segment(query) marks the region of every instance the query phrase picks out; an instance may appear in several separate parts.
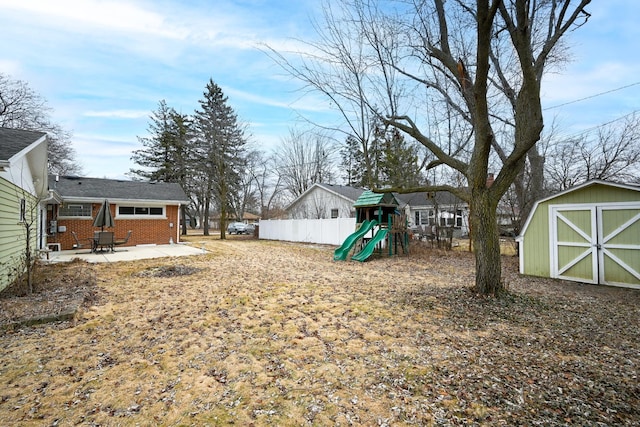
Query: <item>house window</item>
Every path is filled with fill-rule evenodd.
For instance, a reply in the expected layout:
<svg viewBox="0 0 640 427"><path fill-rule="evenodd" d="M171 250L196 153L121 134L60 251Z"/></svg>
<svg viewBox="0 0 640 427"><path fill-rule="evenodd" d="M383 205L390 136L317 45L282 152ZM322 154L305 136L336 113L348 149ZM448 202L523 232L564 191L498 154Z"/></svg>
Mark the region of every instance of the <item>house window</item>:
<svg viewBox="0 0 640 427"><path fill-rule="evenodd" d="M22 198L21 200L20 198L20 205L19 222L26 222L26 199Z"/></svg>
<svg viewBox="0 0 640 427"><path fill-rule="evenodd" d="M338 209L331 209L331 218L338 218Z"/></svg>
<svg viewBox="0 0 640 427"><path fill-rule="evenodd" d="M462 227L462 219L463 221L462 214L462 210L456 210L456 227Z"/></svg>
<svg viewBox="0 0 640 427"><path fill-rule="evenodd" d="M92 217L92 205L89 203L65 203L59 207L58 216L65 217Z"/></svg>
<svg viewBox="0 0 640 427"><path fill-rule="evenodd" d="M432 210L424 210L422 211L416 211L415 214L415 224L418 225L434 225L435 223L434 211Z"/></svg>
<svg viewBox="0 0 640 427"><path fill-rule="evenodd" d="M151 217L164 217L164 207L135 206L118 206L118 215L121 216Z"/></svg>
<svg viewBox="0 0 640 427"><path fill-rule="evenodd" d="M424 223L432 226L436 224L435 215L435 211L433 210L429 210L428 213L428 217Z"/></svg>

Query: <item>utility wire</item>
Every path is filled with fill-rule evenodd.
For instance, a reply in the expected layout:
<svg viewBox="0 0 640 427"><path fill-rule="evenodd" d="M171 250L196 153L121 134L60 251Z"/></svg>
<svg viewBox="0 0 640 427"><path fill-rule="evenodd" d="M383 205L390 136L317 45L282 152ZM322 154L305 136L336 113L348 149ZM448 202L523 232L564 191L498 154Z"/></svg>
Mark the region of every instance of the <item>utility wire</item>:
<svg viewBox="0 0 640 427"><path fill-rule="evenodd" d="M561 137L564 139L567 140L583 135L585 135L591 132L604 127L613 123L627 118L636 114L640 112L640 110L636 110L629 113L609 121L589 128Z"/></svg>
<svg viewBox="0 0 640 427"><path fill-rule="evenodd" d="M544 108L543 111L549 110L562 107L568 105L586 100L614 92L638 85L640 85L640 82L636 82L625 86L620 87L603 92L599 93L586 97L572 101Z"/></svg>

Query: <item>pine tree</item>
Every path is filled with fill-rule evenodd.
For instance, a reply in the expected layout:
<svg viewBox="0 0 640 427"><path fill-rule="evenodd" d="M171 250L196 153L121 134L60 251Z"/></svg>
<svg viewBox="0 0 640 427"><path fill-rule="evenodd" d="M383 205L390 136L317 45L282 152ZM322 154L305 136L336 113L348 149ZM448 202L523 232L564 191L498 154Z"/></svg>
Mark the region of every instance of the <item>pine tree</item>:
<svg viewBox="0 0 640 427"><path fill-rule="evenodd" d="M381 123L375 127L373 137L367 145L366 156L363 151L361 142L352 136L347 137L345 147L341 150L343 177L346 185L373 188L395 187L400 188L412 188L423 184L423 180L418 159L417 147L406 141L404 137L398 130L385 128Z"/></svg>
<svg viewBox="0 0 640 427"><path fill-rule="evenodd" d="M240 175L245 162L245 147L246 141L243 129L238 122L237 116L233 109L228 105L228 100L219 86L211 78L204 93L204 99L200 100L200 109L195 111L195 118L197 153L198 165L205 178L205 193L204 207L205 211L204 234L209 235L207 216L213 198L217 202L220 213L220 224L221 240L226 238L225 232L227 217L230 208L232 193L236 191L240 181Z"/></svg>
<svg viewBox="0 0 640 427"><path fill-rule="evenodd" d="M408 188L416 188L424 183L420 172L420 168L416 146L409 143L405 140L403 135L396 128L388 129L380 127L376 131L376 139L379 140L378 146L380 150L380 159L378 164L380 171L381 178L379 184L383 187Z"/></svg>
<svg viewBox="0 0 640 427"><path fill-rule="evenodd" d="M192 127L191 118L187 115L178 113L172 108L167 106L165 101L161 100L156 111L152 112L148 137L137 137L144 148L133 152L132 160L145 169L131 169L130 174L147 179L158 181L179 183L184 190L191 194L188 190L193 180L189 168L192 154ZM182 235L187 235L187 206L182 204L181 210L182 225L181 230Z"/></svg>
<svg viewBox="0 0 640 427"><path fill-rule="evenodd" d="M169 107L163 99L158 104L157 110L152 113L148 129L149 137L138 137L139 142L143 145L143 149L135 150L131 158L136 164L145 169L130 169L131 174L150 180L168 182L180 182L184 172L179 166L184 164L185 149L187 129L187 122L185 118L178 115L173 108Z"/></svg>
<svg viewBox="0 0 640 427"><path fill-rule="evenodd" d="M346 186L363 187L364 185L364 177L366 173L366 169L364 161L364 156L360 148L360 142L354 137L350 135L347 138L345 142L345 147L341 149L340 153L342 158L341 165L344 175L342 177Z"/></svg>

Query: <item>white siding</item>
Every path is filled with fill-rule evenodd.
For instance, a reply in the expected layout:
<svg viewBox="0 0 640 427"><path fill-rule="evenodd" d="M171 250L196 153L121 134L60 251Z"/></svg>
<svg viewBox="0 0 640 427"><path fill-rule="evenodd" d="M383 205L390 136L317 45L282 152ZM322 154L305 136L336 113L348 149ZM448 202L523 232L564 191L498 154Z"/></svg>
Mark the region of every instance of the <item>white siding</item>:
<svg viewBox="0 0 640 427"><path fill-rule="evenodd" d="M326 190L316 186L312 191L300 199L288 209L289 216L294 219L330 219L332 209L338 209L338 218L349 218L354 215L355 209L353 206L353 202Z"/></svg>

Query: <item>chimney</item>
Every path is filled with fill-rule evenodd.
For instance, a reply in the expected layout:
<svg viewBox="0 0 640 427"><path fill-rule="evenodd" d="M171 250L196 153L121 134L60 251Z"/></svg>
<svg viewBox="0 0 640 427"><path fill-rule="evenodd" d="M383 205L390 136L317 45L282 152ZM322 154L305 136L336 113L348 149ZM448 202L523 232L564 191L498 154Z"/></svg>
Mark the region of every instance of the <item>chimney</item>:
<svg viewBox="0 0 640 427"><path fill-rule="evenodd" d="M488 173L487 175L486 184L486 188L491 187L494 181L494 174L492 173Z"/></svg>

